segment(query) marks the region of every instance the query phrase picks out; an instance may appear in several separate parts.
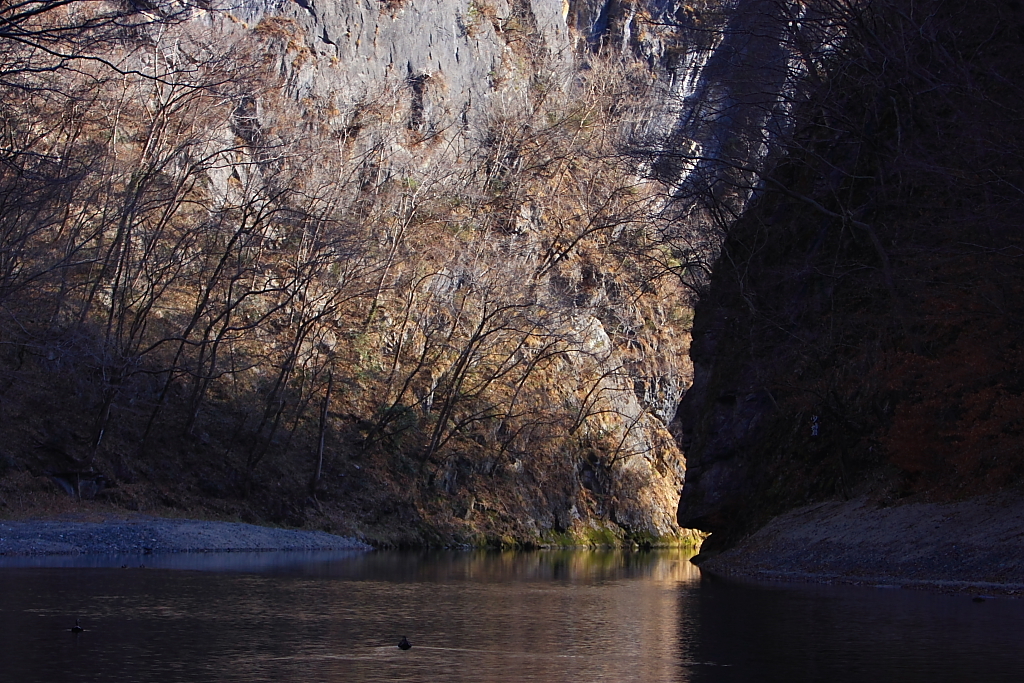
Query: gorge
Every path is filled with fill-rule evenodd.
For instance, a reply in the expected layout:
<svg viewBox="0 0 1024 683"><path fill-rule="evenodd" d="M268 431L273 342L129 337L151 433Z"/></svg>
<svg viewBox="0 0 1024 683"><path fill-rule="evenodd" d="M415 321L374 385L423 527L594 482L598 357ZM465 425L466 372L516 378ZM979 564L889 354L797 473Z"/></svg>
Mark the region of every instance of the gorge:
<svg viewBox="0 0 1024 683"><path fill-rule="evenodd" d="M854 498L886 505L1020 491L1024 418L1018 358L1022 296L1020 256L1023 11L1017 2L727 0L623 2L531 0L247 0L237 3L69 3L41 0L0 9L0 87L4 88L0 225L0 499L7 515L47 514L84 505L320 528L388 545L620 543L692 543L711 531L705 552L726 549L794 506Z"/></svg>

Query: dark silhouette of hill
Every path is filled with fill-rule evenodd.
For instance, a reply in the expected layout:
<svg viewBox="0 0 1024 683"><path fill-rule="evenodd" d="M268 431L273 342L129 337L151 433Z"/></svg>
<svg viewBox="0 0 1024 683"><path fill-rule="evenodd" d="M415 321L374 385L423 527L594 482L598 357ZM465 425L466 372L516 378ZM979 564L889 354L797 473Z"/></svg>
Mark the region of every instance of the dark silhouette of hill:
<svg viewBox="0 0 1024 683"><path fill-rule="evenodd" d="M909 496L946 501L1020 486L1024 479L1024 243L1024 7L1014 0L971 2L878 0L864 3L806 3L842 22L843 35L809 75L810 95L791 109L792 132L769 173L758 180L750 206L730 227L708 289L696 308L693 336L694 385L682 402L675 425L689 463L679 512L680 524L714 532L713 545L726 546L782 511L810 501L866 494L885 504Z"/></svg>

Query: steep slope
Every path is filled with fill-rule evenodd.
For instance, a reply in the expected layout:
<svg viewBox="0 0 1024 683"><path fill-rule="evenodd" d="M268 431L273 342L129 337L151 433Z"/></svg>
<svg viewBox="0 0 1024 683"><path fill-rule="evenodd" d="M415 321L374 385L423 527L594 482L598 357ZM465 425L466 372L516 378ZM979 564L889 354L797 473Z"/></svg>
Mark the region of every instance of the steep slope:
<svg viewBox="0 0 1024 683"><path fill-rule="evenodd" d="M651 220L667 202L660 185L643 180L620 151L624 138L646 124L657 72L633 59L588 52L598 29L579 39L565 22L592 16L554 2L242 3L223 8L170 1L141 10L103 3L40 2L5 11L0 43L0 84L3 88L1 334L3 498L16 515L91 498L134 509L180 510L327 527L395 543L685 540L672 515L683 476L683 461L665 426L688 379L688 301Z"/></svg>
<svg viewBox="0 0 1024 683"><path fill-rule="evenodd" d="M907 495L945 501L1001 489L1019 489L1024 479L1024 387L1020 376L1024 275L1020 258L1024 144L1024 67L1020 47L1024 16L1019 2L878 1L850 9L849 3L810 3L842 28L842 41L833 41L808 71L809 97L791 110L792 136L771 172L757 179L753 204L731 225L708 290L696 309L691 355L696 375L675 419L689 469L679 510L679 523L714 532L712 546L726 547L779 513L810 501L864 495L888 505Z"/></svg>

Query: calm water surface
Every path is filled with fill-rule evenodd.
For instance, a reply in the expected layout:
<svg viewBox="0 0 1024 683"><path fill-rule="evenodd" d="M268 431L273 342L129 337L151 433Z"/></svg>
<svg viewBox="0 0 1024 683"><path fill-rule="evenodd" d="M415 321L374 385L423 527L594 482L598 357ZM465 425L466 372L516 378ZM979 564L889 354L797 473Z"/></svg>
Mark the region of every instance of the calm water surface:
<svg viewBox="0 0 1024 683"><path fill-rule="evenodd" d="M679 552L420 553L300 554L283 553L90 558L0 559L0 680L5 681L485 681L639 681L643 682L818 681L1024 681L1024 600L993 600L975 604L969 598L870 588L743 585L705 579ZM415 646L405 653L395 645L406 634ZM87 632L68 632L78 616ZM81 564L75 567L40 566L57 562Z"/></svg>

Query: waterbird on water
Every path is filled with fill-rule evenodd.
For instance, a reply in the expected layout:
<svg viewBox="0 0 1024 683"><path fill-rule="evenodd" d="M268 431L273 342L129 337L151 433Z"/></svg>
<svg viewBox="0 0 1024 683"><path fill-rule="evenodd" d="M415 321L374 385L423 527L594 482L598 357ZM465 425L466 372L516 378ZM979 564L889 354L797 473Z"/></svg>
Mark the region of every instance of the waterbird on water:
<svg viewBox="0 0 1024 683"><path fill-rule="evenodd" d="M398 645L401 650L407 650L411 649L412 645L408 640L404 635Z"/></svg>
<svg viewBox="0 0 1024 683"><path fill-rule="evenodd" d="M74 626L69 628L70 631L74 633L80 633L86 630L80 626L79 619L76 618Z"/></svg>

